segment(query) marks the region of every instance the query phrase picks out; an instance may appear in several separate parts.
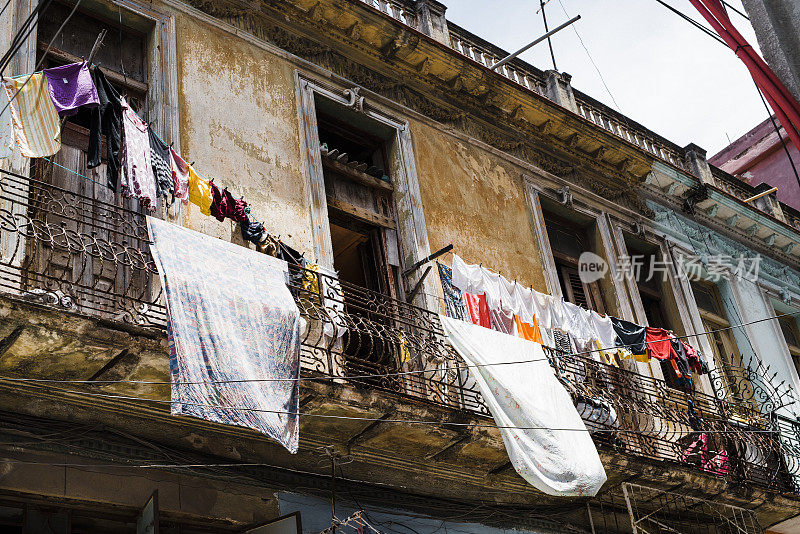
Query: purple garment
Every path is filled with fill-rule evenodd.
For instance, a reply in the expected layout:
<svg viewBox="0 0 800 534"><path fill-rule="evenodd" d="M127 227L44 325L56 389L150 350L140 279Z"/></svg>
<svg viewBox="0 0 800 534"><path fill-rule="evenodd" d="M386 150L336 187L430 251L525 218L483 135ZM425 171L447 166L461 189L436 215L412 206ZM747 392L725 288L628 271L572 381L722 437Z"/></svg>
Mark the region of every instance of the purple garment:
<svg viewBox="0 0 800 534"><path fill-rule="evenodd" d="M65 65L43 70L48 82L50 95L56 109L60 116L64 117L76 114L79 108L83 106L90 107L99 107L99 100L97 91L86 62Z"/></svg>

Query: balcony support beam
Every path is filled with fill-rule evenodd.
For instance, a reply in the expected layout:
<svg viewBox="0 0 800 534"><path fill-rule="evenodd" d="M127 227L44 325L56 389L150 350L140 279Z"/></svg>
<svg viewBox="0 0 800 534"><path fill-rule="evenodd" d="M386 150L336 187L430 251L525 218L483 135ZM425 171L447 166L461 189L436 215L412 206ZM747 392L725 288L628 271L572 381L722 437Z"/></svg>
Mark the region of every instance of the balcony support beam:
<svg viewBox="0 0 800 534"><path fill-rule="evenodd" d="M427 455L425 459L440 461L452 458L458 455L464 447L471 442L473 436L471 432L462 432L452 441L446 446L437 452Z"/></svg>
<svg viewBox="0 0 800 534"><path fill-rule="evenodd" d="M367 440L380 434L379 427L388 419L395 415L395 411L389 411L380 416L378 420L372 422L359 432L349 438L346 445L347 453L350 454L353 445Z"/></svg>
<svg viewBox="0 0 800 534"><path fill-rule="evenodd" d="M0 356L3 356L14 344L20 337L24 330L24 326L20 325L13 329L11 333L0 341Z"/></svg>

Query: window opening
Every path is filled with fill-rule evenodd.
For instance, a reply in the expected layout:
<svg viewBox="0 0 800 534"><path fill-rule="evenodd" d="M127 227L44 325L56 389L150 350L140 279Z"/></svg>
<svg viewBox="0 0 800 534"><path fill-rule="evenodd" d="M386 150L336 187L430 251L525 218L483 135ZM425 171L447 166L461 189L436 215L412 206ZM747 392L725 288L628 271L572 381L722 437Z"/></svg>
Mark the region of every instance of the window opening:
<svg viewBox="0 0 800 534"><path fill-rule="evenodd" d="M566 301L588 309L592 309L602 314L606 313L606 308L599 282L585 283L580 279L578 268L579 258L583 252L592 251L590 243L588 228L575 223L553 213L545 212L544 219L563 296Z"/></svg>
<svg viewBox="0 0 800 534"><path fill-rule="evenodd" d="M407 363L408 349L394 333L393 326L409 313L399 301L403 296L403 289L399 281L400 269L392 179L389 167L389 151L395 131L321 98L317 102L317 121L328 212L334 268L339 274L345 301L345 310L357 323L357 328L349 328L343 338L344 370L346 374L383 374L397 370ZM399 379L380 385L396 388Z"/></svg>
<svg viewBox="0 0 800 534"><path fill-rule="evenodd" d="M29 209L31 218L45 222L52 227L63 228L67 236L81 236L80 241L88 243L95 239L99 242L146 250L147 244L144 232L144 209L135 198L124 198L120 191L113 192L106 184L106 136L101 139L101 165L93 170L87 167L91 111L82 108L78 113L67 118L62 129L62 149L48 160L38 159L31 160L31 176L40 183L32 182L29 191ZM108 79L139 113L146 118L148 97L147 72L147 33L153 24L130 27L131 15L122 11L123 23L95 12L80 8L57 36L46 55L47 46L72 7L55 0L40 16L37 31L37 59L46 68L77 62L87 57L98 35L105 29L108 33L92 62L102 68ZM58 291L66 294L72 304L87 313L106 313L129 308L139 300L150 301L154 290L147 269L132 267L105 254L97 255L45 240L31 239L27 244L28 261L34 268L26 270L26 286ZM156 215L162 215L160 204ZM120 212L115 206L126 208Z"/></svg>

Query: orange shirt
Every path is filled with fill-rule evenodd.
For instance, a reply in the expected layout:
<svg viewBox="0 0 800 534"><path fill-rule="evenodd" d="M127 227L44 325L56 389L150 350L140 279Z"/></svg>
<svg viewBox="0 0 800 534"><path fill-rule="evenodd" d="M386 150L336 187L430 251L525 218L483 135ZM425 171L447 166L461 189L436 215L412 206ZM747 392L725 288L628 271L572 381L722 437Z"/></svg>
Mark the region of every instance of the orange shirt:
<svg viewBox="0 0 800 534"><path fill-rule="evenodd" d="M533 318L533 324L524 323L518 315L514 315L514 319L516 324L518 337L528 340L543 344L543 340L539 326L535 316Z"/></svg>

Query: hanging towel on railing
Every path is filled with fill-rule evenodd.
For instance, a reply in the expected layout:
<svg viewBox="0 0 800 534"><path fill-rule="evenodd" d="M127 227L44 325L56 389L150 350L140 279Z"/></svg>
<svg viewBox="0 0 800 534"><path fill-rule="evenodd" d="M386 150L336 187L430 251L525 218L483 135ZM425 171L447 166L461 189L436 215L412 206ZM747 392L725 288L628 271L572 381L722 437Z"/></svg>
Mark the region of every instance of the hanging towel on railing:
<svg viewBox="0 0 800 534"><path fill-rule="evenodd" d="M221 241L149 216L147 220L152 254L159 271L166 298L170 354L171 388L171 412L176 415L188 415L216 422L254 429L278 441L294 454L297 450L299 429L298 394L300 313L286 285L287 267L285 262L232 243Z"/></svg>
<svg viewBox="0 0 800 534"><path fill-rule="evenodd" d="M568 393L556 378L540 344L535 343L441 315L442 324L451 344L470 367L469 372L477 383L488 407L502 435L511 463L519 474L536 488L549 495L566 496L595 496L607 478L595 446ZM525 361L517 364L507 363Z"/></svg>

